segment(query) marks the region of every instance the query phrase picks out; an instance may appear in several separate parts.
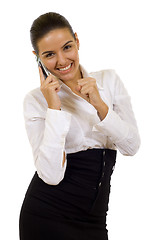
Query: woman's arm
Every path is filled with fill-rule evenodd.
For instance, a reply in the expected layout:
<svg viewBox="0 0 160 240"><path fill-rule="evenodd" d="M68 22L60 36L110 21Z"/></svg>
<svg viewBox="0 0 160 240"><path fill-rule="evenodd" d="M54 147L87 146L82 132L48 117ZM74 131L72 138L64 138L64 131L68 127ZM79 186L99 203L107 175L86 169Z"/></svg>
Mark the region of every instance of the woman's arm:
<svg viewBox="0 0 160 240"><path fill-rule="evenodd" d="M99 131L109 137L111 141L123 155L133 155L138 151L140 144L140 139L136 121L134 115L131 104L130 98L123 84L119 78L114 71L111 71L109 75L107 71L103 73L103 85L104 89L109 88L112 95L113 101L112 106L108 106L108 112L106 116L101 122L94 126L93 131ZM108 77L109 81L105 81Z"/></svg>
<svg viewBox="0 0 160 240"><path fill-rule="evenodd" d="M66 160L64 163L65 149L64 151L65 142L65 138L68 132L70 124L71 116L70 114L63 111L48 108L45 115L39 100L37 100L32 94L28 94L25 98L24 103L24 112L25 124L27 132L28 137L32 148L34 158L34 162L39 176L42 180L48 184L55 185L59 183L63 179L66 167Z"/></svg>

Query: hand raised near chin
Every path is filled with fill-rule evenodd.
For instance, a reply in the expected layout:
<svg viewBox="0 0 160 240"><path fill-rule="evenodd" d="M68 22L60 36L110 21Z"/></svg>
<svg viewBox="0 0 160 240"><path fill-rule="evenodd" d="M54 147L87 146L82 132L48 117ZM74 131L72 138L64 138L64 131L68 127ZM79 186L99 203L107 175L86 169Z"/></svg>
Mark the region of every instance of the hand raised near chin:
<svg viewBox="0 0 160 240"><path fill-rule="evenodd" d="M80 79L77 81L77 85L76 89L80 91L79 92L82 96L83 97L91 104L95 107L100 104L101 104L102 100L99 93L97 86L96 81L94 78L88 77L89 78L84 78Z"/></svg>
<svg viewBox="0 0 160 240"><path fill-rule="evenodd" d="M80 79L77 81L77 85L76 89L82 96L85 99L92 105L94 106L97 111L100 118L102 120L104 119L108 112L108 107L104 102L101 97L99 93L98 86L97 88L96 80L94 78L88 77L89 78L84 78Z"/></svg>
<svg viewBox="0 0 160 240"><path fill-rule="evenodd" d="M60 99L57 93L60 91L60 85L58 79L51 74L45 79L42 70L40 66L39 68L40 80L41 84L40 89L44 96L48 104L48 108L59 110L60 110L61 104Z"/></svg>

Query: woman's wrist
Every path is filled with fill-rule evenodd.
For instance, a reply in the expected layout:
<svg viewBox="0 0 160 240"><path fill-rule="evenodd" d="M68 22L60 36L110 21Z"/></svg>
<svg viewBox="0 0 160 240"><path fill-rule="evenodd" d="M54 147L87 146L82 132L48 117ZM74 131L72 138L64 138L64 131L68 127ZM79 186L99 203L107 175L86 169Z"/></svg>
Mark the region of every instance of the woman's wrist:
<svg viewBox="0 0 160 240"><path fill-rule="evenodd" d="M61 108L60 107L56 107L51 105L48 105L48 108L56 110L61 110Z"/></svg>
<svg viewBox="0 0 160 240"><path fill-rule="evenodd" d="M107 116L109 109L106 103L104 103L103 99L102 102L96 106L94 106L97 111L97 113L101 121Z"/></svg>

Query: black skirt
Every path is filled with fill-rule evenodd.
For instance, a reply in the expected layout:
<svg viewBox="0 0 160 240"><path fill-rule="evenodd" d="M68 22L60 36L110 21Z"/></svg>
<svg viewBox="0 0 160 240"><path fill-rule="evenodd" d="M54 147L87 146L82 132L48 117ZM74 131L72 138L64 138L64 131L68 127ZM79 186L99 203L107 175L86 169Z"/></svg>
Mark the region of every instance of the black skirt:
<svg viewBox="0 0 160 240"><path fill-rule="evenodd" d="M108 236L106 226L106 218L108 207L110 188L110 182L116 159L116 151L107 149L88 149L88 150L70 154L67 154L67 166L64 178L58 185L48 185L41 180L36 173L33 178L26 193L20 214L20 240L107 240Z"/></svg>

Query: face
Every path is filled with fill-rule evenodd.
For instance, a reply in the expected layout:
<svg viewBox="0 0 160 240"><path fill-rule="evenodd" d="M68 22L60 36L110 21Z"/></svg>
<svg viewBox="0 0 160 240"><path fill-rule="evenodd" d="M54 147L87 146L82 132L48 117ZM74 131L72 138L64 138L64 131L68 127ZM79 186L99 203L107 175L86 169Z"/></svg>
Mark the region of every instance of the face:
<svg viewBox="0 0 160 240"><path fill-rule="evenodd" d="M76 33L75 35L76 39L76 41L70 32L68 28L64 28L62 29L58 29L51 31L45 35L42 39L39 40L38 44L39 56L43 63L49 71L67 84L67 81L75 81L81 77L79 66L79 56L78 52L79 46L79 41Z"/></svg>

